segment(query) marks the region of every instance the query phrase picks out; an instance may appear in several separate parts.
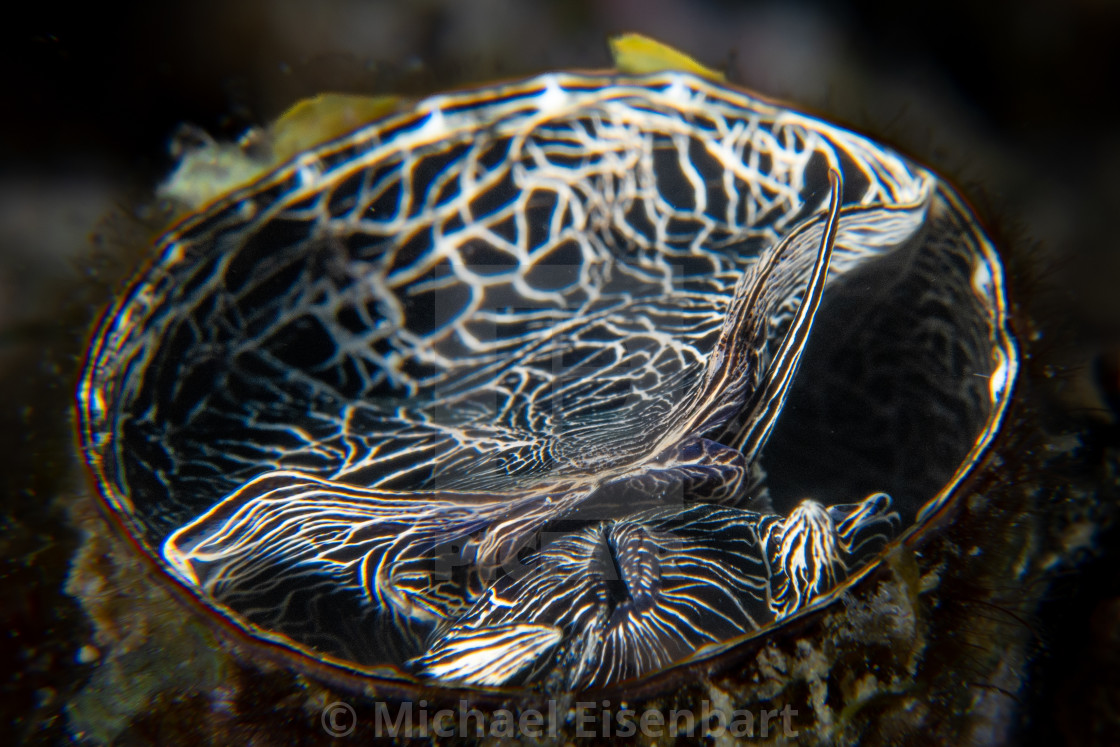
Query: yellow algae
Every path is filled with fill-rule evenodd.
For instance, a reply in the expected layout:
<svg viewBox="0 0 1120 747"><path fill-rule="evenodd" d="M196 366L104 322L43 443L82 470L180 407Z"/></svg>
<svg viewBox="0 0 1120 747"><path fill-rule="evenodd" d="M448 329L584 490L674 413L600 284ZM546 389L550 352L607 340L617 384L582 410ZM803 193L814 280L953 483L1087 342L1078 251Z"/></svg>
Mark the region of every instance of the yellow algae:
<svg viewBox="0 0 1120 747"><path fill-rule="evenodd" d="M398 110L405 100L398 96L367 96L348 94L326 93L303 99L292 106L266 128L249 130L237 143L219 142L198 128L184 127L172 151L180 158L176 169L159 189L159 196L175 201L178 215L192 212L237 188L250 183L304 151L348 133Z"/></svg>
<svg viewBox="0 0 1120 747"><path fill-rule="evenodd" d="M274 165L284 162L310 147L337 138L363 125L381 118L398 110L403 99L397 95L369 96L350 94L326 93L303 99L292 106L268 127L265 137L270 141Z"/></svg>
<svg viewBox="0 0 1120 747"><path fill-rule="evenodd" d="M688 55L668 45L637 33L625 33L609 39L610 50L615 66L621 73L640 74L664 71L679 71L688 72L715 81L725 81L725 76L722 72L706 67Z"/></svg>

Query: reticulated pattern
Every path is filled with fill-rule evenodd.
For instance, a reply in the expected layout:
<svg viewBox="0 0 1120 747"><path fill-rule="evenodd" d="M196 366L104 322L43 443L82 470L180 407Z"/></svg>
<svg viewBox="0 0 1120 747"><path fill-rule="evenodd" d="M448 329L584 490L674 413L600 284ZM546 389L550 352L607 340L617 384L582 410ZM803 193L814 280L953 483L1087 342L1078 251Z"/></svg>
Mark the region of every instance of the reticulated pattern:
<svg viewBox="0 0 1120 747"><path fill-rule="evenodd" d="M557 74L424 100L414 110L305 154L260 182L223 199L163 238L159 256L105 319L81 391L86 451L114 508L177 577L227 614L329 658L360 666L411 661L421 674L490 685L547 675L547 667L592 652L565 686L597 684L659 668L703 644L764 627L801 609L866 560L898 527L885 496L831 509L809 499L788 514L771 512L757 459L781 413L826 290L903 246L920 246L930 211L948 209L933 175L861 136L684 73L641 77ZM587 618L565 612L527 620L491 620L477 605L503 587L535 602L577 596L581 552L638 582L603 598L642 607L664 623L662 633L635 649L633 637L587 632ZM672 583L721 542L745 544L727 580L703 577L691 614L673 606ZM991 373L995 328L970 318L962 323L981 342L968 349L969 364ZM726 539L705 543L715 517L731 517ZM480 639L503 656L493 665L477 665ZM733 599L744 614L708 615L721 598ZM766 545L772 526L807 541ZM528 556L537 571L531 584L510 570ZM976 396L970 383L947 389L946 401ZM975 243L965 244L966 257L989 261ZM980 298L980 314L999 307L998 298Z"/></svg>

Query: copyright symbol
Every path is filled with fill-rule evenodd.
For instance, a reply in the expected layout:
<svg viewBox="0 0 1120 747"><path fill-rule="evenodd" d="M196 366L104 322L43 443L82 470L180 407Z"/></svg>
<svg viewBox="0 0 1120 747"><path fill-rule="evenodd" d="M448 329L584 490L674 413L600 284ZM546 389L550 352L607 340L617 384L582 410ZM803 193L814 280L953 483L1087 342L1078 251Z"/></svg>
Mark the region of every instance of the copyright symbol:
<svg viewBox="0 0 1120 747"><path fill-rule="evenodd" d="M322 710L321 721L322 727L327 734L336 738L346 737L353 733L356 727L356 715L354 710L348 703L337 701L329 704Z"/></svg>

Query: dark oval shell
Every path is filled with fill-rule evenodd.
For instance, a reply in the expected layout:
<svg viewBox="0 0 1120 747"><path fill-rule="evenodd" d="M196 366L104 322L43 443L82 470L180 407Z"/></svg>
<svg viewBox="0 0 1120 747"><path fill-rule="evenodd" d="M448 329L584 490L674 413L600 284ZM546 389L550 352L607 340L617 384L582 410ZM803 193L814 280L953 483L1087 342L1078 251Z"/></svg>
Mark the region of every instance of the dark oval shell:
<svg viewBox="0 0 1120 747"><path fill-rule="evenodd" d="M96 332L79 394L83 447L107 504L125 529L177 584L248 633L349 671L397 680L585 688L647 675L688 657L710 655L834 597L868 570L888 545L924 529L947 503L999 428L1017 370L998 256L962 200L936 175L861 136L686 72L640 76L555 74L426 99L414 109L309 152L188 219L160 240L154 265L141 272Z"/></svg>

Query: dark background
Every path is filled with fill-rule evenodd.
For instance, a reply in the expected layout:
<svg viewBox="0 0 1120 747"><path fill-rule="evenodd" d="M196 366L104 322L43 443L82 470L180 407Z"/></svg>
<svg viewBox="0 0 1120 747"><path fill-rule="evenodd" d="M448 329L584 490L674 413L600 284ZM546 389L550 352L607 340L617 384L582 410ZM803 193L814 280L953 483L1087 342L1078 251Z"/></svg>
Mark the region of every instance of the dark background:
<svg viewBox="0 0 1120 747"><path fill-rule="evenodd" d="M0 516L0 576L7 599L0 600L0 670L9 675L0 709L19 739L59 741L66 737L60 708L88 674L75 658L87 635L81 610L59 591L78 541L66 522L66 503L83 490L71 433L71 397L87 329L136 256L118 247L122 235L143 235L153 189L171 166L167 140L178 125L188 121L226 139L272 119L298 98L326 90L412 94L551 68L609 66L605 37L621 31L638 30L687 51L746 87L791 102L894 144L962 186L1011 258L1014 293L1042 332L1036 346L1052 407L1091 429L1102 444L1116 442L1114 411L1120 380L1113 365L1120 350L1120 240L1120 140L1114 101L1120 89L1120 4L1104 0L916 3L770 2L639 0L540 2L429 0L422 2L203 1L135 4L33 2L19 21L6 10L0 55L4 103L0 126L0 484L5 504ZM1114 554L1056 585L1055 600L1034 622L1041 642L1031 692L1019 694L1031 719L1020 738L1042 744L1075 737L1047 711L1095 640L1089 626L1100 599L1120 596Z"/></svg>

